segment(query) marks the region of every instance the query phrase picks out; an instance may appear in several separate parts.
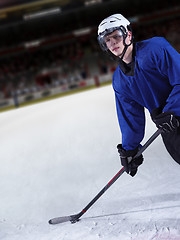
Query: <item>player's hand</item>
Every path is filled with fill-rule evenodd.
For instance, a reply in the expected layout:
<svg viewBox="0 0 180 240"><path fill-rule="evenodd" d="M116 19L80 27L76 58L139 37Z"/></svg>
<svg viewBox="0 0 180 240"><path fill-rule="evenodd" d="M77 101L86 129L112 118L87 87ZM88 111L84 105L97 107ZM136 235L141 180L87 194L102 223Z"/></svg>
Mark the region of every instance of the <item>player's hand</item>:
<svg viewBox="0 0 180 240"><path fill-rule="evenodd" d="M137 172L139 165L141 165L143 162L143 157L142 153L139 157L136 158L133 158L136 154L138 152L138 148L134 149L135 150L131 150L125 151L127 150L123 149L122 144L118 144L117 147L119 153L122 166L124 166L124 170L133 177Z"/></svg>
<svg viewBox="0 0 180 240"><path fill-rule="evenodd" d="M178 119L174 116L174 112L170 111L162 112L163 113L158 113L158 109L154 109L151 114L151 117L154 123L156 124L157 128L162 130L162 132L167 133L169 133L175 131L179 126L180 125Z"/></svg>

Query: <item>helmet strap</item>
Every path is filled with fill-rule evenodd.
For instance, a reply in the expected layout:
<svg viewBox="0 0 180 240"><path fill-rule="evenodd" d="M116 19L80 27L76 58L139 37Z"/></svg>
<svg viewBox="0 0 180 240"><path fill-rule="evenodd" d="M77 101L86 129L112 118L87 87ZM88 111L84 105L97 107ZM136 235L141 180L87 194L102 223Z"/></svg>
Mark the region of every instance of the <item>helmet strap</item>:
<svg viewBox="0 0 180 240"><path fill-rule="evenodd" d="M124 49L121 57L120 58L122 61L123 59L123 58L128 48L133 42L133 37L131 40L130 44L126 44L125 41L127 37L127 33L123 38Z"/></svg>

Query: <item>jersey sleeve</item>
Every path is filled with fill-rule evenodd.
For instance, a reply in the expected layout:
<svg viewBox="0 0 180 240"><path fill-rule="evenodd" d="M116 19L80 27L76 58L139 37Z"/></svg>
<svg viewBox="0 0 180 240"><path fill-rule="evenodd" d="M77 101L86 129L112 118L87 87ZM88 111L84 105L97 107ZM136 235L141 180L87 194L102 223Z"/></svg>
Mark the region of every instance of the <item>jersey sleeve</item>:
<svg viewBox="0 0 180 240"><path fill-rule="evenodd" d="M165 107L164 107L163 111L174 111L175 115L180 116L180 55L165 39L165 46L162 46L161 55L160 62L159 60L159 65L161 73L165 75L167 77L172 88L171 92L170 92L169 96L166 101Z"/></svg>
<svg viewBox="0 0 180 240"><path fill-rule="evenodd" d="M143 107L134 101L129 99L126 97L121 95L117 92L115 90L115 95L117 114L119 123L122 135L122 147L126 150L130 150L134 149L139 146L144 136L145 122L145 118L144 107Z"/></svg>

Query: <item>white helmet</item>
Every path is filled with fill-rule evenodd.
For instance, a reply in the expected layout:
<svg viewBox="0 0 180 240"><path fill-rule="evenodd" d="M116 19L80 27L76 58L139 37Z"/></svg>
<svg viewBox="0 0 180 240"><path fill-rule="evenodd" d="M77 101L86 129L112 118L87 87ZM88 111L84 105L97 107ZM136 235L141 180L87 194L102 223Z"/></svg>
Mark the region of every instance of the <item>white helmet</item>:
<svg viewBox="0 0 180 240"><path fill-rule="evenodd" d="M98 41L102 49L102 50L106 51L108 50L106 45L104 41L104 36L105 36L115 31L116 30L120 30L121 33L124 38L127 36L127 30L128 32L127 26L130 25L130 22L124 17L120 14L115 14L106 18L99 24L98 31Z"/></svg>

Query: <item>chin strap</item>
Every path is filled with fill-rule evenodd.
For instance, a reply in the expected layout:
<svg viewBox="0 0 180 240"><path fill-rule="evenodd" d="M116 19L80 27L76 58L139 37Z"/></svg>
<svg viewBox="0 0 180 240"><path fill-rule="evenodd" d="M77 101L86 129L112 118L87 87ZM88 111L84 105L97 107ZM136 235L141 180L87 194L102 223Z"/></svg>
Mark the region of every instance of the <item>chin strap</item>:
<svg viewBox="0 0 180 240"><path fill-rule="evenodd" d="M123 60L123 58L126 52L128 47L129 47L129 45L125 45L122 55L120 58L120 60Z"/></svg>
<svg viewBox="0 0 180 240"><path fill-rule="evenodd" d="M120 60L123 60L123 58L128 48L132 43L132 40L131 43L129 45L125 44L123 45L125 45L121 58L120 56Z"/></svg>
<svg viewBox="0 0 180 240"><path fill-rule="evenodd" d="M123 60L123 58L126 52L128 47L133 43L133 37L131 40L130 44L127 45L125 42L126 38L127 38L127 34L123 37L123 41L124 47L125 45L121 58L120 56L120 60Z"/></svg>

